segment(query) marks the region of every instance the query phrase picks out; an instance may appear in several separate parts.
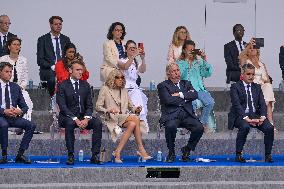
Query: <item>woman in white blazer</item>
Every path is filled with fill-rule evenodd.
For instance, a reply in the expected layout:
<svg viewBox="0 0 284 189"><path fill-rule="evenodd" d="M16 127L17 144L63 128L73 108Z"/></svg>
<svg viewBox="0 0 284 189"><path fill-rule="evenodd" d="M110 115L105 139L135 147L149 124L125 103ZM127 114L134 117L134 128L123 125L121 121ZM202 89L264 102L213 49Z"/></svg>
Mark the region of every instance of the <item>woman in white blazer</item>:
<svg viewBox="0 0 284 189"><path fill-rule="evenodd" d="M27 85L28 81L28 74L27 59L19 54L21 49L21 39L17 38L11 38L7 43L8 51L8 55L3 55L5 56L0 57L0 62L8 62L12 64L13 66L11 82L15 82L16 83L21 87L24 98L27 105L29 109L28 110L27 114L24 115L24 118L31 121L31 117L33 106L33 104L28 93L25 89Z"/></svg>
<svg viewBox="0 0 284 189"><path fill-rule="evenodd" d="M118 22L114 22L116 23L112 23L109 29L107 36L108 40L104 43L103 48L103 64L100 69L100 78L103 83L105 82L108 75L112 70L117 69L118 69L117 65L120 58L125 58L125 50L124 48L125 42L123 41L126 34L125 30L125 26L122 23Z"/></svg>

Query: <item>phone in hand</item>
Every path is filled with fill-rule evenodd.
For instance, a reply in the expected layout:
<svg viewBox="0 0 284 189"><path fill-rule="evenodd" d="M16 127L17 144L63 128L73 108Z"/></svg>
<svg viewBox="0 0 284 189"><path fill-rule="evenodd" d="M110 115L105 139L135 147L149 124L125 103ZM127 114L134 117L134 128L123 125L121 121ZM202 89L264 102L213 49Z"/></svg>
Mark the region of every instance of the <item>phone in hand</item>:
<svg viewBox="0 0 284 189"><path fill-rule="evenodd" d="M260 47L264 47L264 38L253 38L255 41L255 45L252 47L255 49L260 49Z"/></svg>
<svg viewBox="0 0 284 189"><path fill-rule="evenodd" d="M144 44L140 42L139 44L138 42L138 48L140 48L144 53Z"/></svg>
<svg viewBox="0 0 284 189"><path fill-rule="evenodd" d="M198 55L200 56L202 52L201 53L200 49L194 49L193 52L193 54Z"/></svg>

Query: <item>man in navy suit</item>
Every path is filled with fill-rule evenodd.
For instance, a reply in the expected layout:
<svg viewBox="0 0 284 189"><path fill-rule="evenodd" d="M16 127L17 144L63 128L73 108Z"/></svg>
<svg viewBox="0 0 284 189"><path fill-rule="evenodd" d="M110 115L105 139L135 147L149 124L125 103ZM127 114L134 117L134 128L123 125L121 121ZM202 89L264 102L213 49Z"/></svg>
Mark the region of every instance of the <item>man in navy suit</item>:
<svg viewBox="0 0 284 189"><path fill-rule="evenodd" d="M8 40L9 40L14 37L18 37L17 36L9 32L9 28L11 24L9 17L6 15L1 15L0 18L0 57L8 54L8 48L6 44L7 44Z"/></svg>
<svg viewBox="0 0 284 189"><path fill-rule="evenodd" d="M24 129L25 133L21 142L19 150L15 160L16 163L24 163L29 164L32 162L24 156L25 149L26 151L33 136L33 133L36 127L36 125L25 119L21 117L27 112L28 108L22 94L20 86L13 82L9 82L12 76L12 71L13 67L10 63L6 62L0 62L0 85L1 83L0 92L0 98L1 102L0 113L0 139L2 151L2 159L0 160L0 164L8 163L7 158L8 136L8 127L14 127Z"/></svg>
<svg viewBox="0 0 284 189"><path fill-rule="evenodd" d="M231 131L234 127L238 128L238 132L236 142L236 161L242 163L246 162L242 155L243 148L245 144L247 136L249 132L250 128L256 128L260 130L264 133L265 155L265 161L272 163L273 161L271 154L274 138L274 126L270 123L266 117L267 115L267 110L264 98L262 91L261 86L253 82L255 73L255 67L251 64L244 64L242 67L242 71L243 81L239 81L232 85L230 92L232 106L230 111L228 115L228 126Z"/></svg>
<svg viewBox="0 0 284 189"><path fill-rule="evenodd" d="M245 47L246 41L245 43L242 39L244 35L244 27L240 24L236 24L233 28L233 34L235 38L236 39L224 45L224 56L227 67L226 70L226 74L227 80L226 78L226 83L229 84L232 82L236 82L240 80L241 70L239 66L239 59L238 57L240 53Z"/></svg>
<svg viewBox="0 0 284 189"><path fill-rule="evenodd" d="M175 140L178 127L185 128L191 131L191 135L189 139L187 145L181 148L182 154L182 160L186 162L190 160L190 151L194 151L196 146L203 134L204 129L201 123L196 116L193 110L192 101L198 98L198 94L194 89L189 81L184 80L180 80L180 71L179 66L175 63L171 63L166 66L166 71L168 79L157 85L160 101L162 114L159 122L165 126L165 134L168 150L169 148L169 153L166 160L167 162L171 162L175 161Z"/></svg>
<svg viewBox="0 0 284 189"><path fill-rule="evenodd" d="M84 69L84 63L80 60L76 60L71 63L71 69L69 67L70 79L63 81L59 86L56 97L56 100L59 106L60 111L59 116L59 125L65 128L65 135L66 145L68 152L68 159L66 164L70 165L74 165L74 143L75 139L74 134L74 130L77 126L78 128L83 129L93 130L92 139L92 152L91 163L96 164L100 163L98 156L100 151L102 134L102 123L99 119L92 116L93 112L93 106L91 89L89 84L85 81L79 80L82 76Z"/></svg>
<svg viewBox="0 0 284 189"><path fill-rule="evenodd" d="M37 47L37 63L40 68L40 80L42 81L46 81L47 83L47 88L51 97L52 96L54 95L55 87L55 66L56 62L62 58L62 51L65 45L70 42L70 41L69 37L65 36L66 35L61 34L63 19L61 17L57 16L52 16L49 20L51 31L48 33L38 38Z"/></svg>

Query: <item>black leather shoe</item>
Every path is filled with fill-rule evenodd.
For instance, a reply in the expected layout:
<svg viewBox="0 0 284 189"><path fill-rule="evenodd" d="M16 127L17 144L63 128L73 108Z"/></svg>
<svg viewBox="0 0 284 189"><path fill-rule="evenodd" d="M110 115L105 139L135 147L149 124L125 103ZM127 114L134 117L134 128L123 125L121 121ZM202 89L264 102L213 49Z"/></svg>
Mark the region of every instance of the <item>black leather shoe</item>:
<svg viewBox="0 0 284 189"><path fill-rule="evenodd" d="M99 158L98 155L95 155L93 154L90 160L90 163L93 164L102 164L102 163Z"/></svg>
<svg viewBox="0 0 284 189"><path fill-rule="evenodd" d="M265 162L272 163L274 162L272 158L271 154L269 154L265 156Z"/></svg>
<svg viewBox="0 0 284 189"><path fill-rule="evenodd" d="M236 156L235 161L238 162L242 163L246 163L246 161L243 157L242 154L236 154Z"/></svg>
<svg viewBox="0 0 284 189"><path fill-rule="evenodd" d="M175 153L171 152L170 151L166 159L167 164L168 163L171 163L175 161L176 158Z"/></svg>
<svg viewBox="0 0 284 189"><path fill-rule="evenodd" d="M7 156L8 155L6 155L2 156L2 159L0 160L0 164L4 164L8 163Z"/></svg>
<svg viewBox="0 0 284 189"><path fill-rule="evenodd" d="M15 161L15 163L19 163L30 164L32 163L31 160L30 160L26 157L23 155L17 155Z"/></svg>
<svg viewBox="0 0 284 189"><path fill-rule="evenodd" d="M181 158L183 162L187 162L190 161L190 149L186 146L185 146L181 148L182 156Z"/></svg>
<svg viewBox="0 0 284 189"><path fill-rule="evenodd" d="M68 155L68 158L66 162L67 165L74 165L74 155Z"/></svg>

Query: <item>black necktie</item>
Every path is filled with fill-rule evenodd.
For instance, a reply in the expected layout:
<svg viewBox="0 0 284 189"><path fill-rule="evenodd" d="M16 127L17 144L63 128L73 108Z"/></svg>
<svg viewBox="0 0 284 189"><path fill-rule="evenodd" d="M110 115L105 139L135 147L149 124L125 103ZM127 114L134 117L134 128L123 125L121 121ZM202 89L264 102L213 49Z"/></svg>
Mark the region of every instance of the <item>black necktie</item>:
<svg viewBox="0 0 284 189"><path fill-rule="evenodd" d="M81 112L80 98L79 91L79 83L77 80L75 83L75 92L78 100L80 112Z"/></svg>
<svg viewBox="0 0 284 189"><path fill-rule="evenodd" d="M242 46L241 41L237 41L239 42L240 50L243 51L243 47Z"/></svg>
<svg viewBox="0 0 284 189"><path fill-rule="evenodd" d="M251 97L250 87L252 86L248 85L247 86L247 95L248 103L249 113L249 117L252 118L253 113L253 109Z"/></svg>
<svg viewBox="0 0 284 189"><path fill-rule="evenodd" d="M17 83L18 81L17 73L16 66L17 62L16 60L14 67L13 65L14 69L14 75L13 82Z"/></svg>
<svg viewBox="0 0 284 189"><path fill-rule="evenodd" d="M59 40L58 42L59 38L57 37L55 37L56 43L56 56L57 60L61 59L60 51L59 44Z"/></svg>
<svg viewBox="0 0 284 189"><path fill-rule="evenodd" d="M4 37L3 44L3 50L5 48L7 41L7 36L6 35L2 36Z"/></svg>
<svg viewBox="0 0 284 189"><path fill-rule="evenodd" d="M5 97L6 109L9 109L10 107L10 99L9 92L8 88L9 86L10 85L6 84L5 91Z"/></svg>

